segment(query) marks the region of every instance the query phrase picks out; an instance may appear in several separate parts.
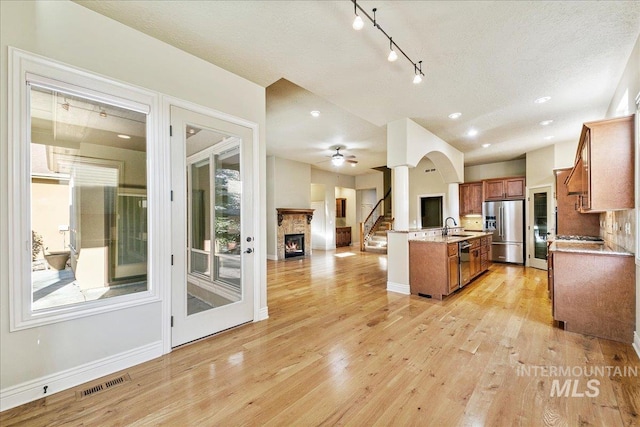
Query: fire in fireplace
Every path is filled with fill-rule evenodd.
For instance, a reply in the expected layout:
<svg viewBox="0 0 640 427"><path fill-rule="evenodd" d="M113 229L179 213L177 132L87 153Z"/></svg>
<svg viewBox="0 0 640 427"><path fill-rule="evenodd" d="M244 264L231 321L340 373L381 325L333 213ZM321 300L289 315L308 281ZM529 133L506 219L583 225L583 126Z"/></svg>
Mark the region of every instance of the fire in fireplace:
<svg viewBox="0 0 640 427"><path fill-rule="evenodd" d="M289 234L284 236L285 248L285 258L288 258L300 256L304 256L305 252L304 243L304 234Z"/></svg>

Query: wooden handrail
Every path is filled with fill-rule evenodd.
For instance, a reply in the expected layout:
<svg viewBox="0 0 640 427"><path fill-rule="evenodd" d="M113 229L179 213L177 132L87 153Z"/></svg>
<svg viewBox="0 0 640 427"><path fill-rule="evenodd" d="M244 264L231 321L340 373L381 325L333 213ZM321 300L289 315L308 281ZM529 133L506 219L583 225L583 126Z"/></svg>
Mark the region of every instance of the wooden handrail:
<svg viewBox="0 0 640 427"><path fill-rule="evenodd" d="M384 200L388 198L388 197L391 193L392 188L389 188L384 197L380 199L377 203L372 209L370 213L367 218L362 222L367 223L374 213L378 207Z"/></svg>
<svg viewBox="0 0 640 427"><path fill-rule="evenodd" d="M391 192L391 188L389 188L384 197L380 199L377 203L372 209L370 213L364 221L360 223L360 245L361 251L364 251L365 246L365 242L370 238L372 230L379 224L384 216L384 212L380 215L374 221L374 215L378 210L382 202L390 196ZM369 227L368 224L372 224Z"/></svg>

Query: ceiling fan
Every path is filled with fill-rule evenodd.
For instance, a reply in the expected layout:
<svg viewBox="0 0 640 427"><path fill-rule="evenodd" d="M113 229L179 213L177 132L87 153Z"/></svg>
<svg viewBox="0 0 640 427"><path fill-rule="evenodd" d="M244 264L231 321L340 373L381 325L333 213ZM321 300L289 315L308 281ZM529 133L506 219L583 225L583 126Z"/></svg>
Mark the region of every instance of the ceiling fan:
<svg viewBox="0 0 640 427"><path fill-rule="evenodd" d="M345 162L350 164L354 167L358 162L353 155L345 155L339 152L345 147L335 146L336 153L331 156L331 161L332 165L337 166L342 166Z"/></svg>

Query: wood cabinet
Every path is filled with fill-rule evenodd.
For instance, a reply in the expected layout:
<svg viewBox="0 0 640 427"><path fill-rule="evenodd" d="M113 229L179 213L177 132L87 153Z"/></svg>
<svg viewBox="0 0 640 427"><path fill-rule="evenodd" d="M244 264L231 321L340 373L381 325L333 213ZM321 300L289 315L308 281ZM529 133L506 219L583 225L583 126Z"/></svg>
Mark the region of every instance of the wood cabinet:
<svg viewBox="0 0 640 427"><path fill-rule="evenodd" d="M409 241L409 278L411 294L430 297L441 300L445 296L454 292L470 281L464 283L460 282L460 255L457 243ZM470 246L469 251L470 279L476 277L488 269L490 257L491 235L469 239Z"/></svg>
<svg viewBox="0 0 640 427"><path fill-rule="evenodd" d="M336 217L339 218L344 218L346 215L346 198L336 198Z"/></svg>
<svg viewBox="0 0 640 427"><path fill-rule="evenodd" d="M553 309L553 292L554 280L553 257L553 252L548 251L547 258L547 265L548 287L548 295L552 302L552 315L555 316L555 313Z"/></svg>
<svg viewBox="0 0 640 427"><path fill-rule="evenodd" d="M554 320L564 323L564 330L622 342L629 344L633 342L633 334L635 327L635 264L633 256L612 255L554 251L551 258L550 281Z"/></svg>
<svg viewBox="0 0 640 427"><path fill-rule="evenodd" d="M570 192L565 183L572 169L568 168L555 171L556 179L556 200L557 212L556 235L575 235L598 236L600 232L599 214L580 213L579 198Z"/></svg>
<svg viewBox="0 0 640 427"><path fill-rule="evenodd" d="M459 184L459 195L460 215L482 214L483 192L483 186L482 182L475 182L471 183Z"/></svg>
<svg viewBox="0 0 640 427"><path fill-rule="evenodd" d="M447 294L452 293L460 287L459 268L459 264L458 245L455 243L451 244L448 244L448 282L449 286Z"/></svg>
<svg viewBox="0 0 640 427"><path fill-rule="evenodd" d="M484 200L487 201L512 200L521 200L525 199L526 181L525 177L513 177L509 178L492 179L484 181Z"/></svg>
<svg viewBox="0 0 640 427"><path fill-rule="evenodd" d="M336 247L350 246L351 242L351 227L336 227Z"/></svg>
<svg viewBox="0 0 640 427"><path fill-rule="evenodd" d="M585 123L583 126L574 166L565 182L570 193L578 195L578 204L580 212L601 212L615 210L632 209L634 205L634 115L614 119Z"/></svg>
<svg viewBox="0 0 640 427"><path fill-rule="evenodd" d="M470 272L470 277L473 278L482 272L481 267L481 237L476 239L470 240L471 246L469 250Z"/></svg>
<svg viewBox="0 0 640 427"><path fill-rule="evenodd" d="M459 288L458 267L458 243L409 241L409 248L410 253L409 258L410 269L409 274L410 288L411 294L433 297L440 300L445 296L453 292Z"/></svg>
<svg viewBox="0 0 640 427"><path fill-rule="evenodd" d="M481 267L481 272L486 271L489 267L492 257L492 251L491 253L492 245L492 236L486 236L481 238L481 249L480 253Z"/></svg>

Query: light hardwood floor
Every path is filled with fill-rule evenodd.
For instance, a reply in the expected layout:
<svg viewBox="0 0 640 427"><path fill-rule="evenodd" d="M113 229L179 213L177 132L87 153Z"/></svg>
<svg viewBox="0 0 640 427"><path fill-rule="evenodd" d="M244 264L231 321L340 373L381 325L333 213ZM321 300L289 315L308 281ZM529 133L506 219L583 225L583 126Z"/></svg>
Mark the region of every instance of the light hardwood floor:
<svg viewBox="0 0 640 427"><path fill-rule="evenodd" d="M567 332L553 327L544 271L494 264L489 271L460 292L442 301L386 292L386 255L362 253L344 247L335 254L352 256L337 257L331 252L316 252L311 258L268 263L268 300L270 320L245 325L174 350L171 354L127 370L131 381L78 401L73 393L91 384L56 394L0 414L0 425L54 426L59 425L220 425L269 425L302 426L314 425L527 426L640 426L640 378L632 376L554 377L542 376L542 369L599 366L632 367L640 371L640 363L631 346ZM561 386L568 379L578 381L575 393L596 392L587 387L587 379L599 380L596 397L551 397L552 383L559 378ZM531 375L517 375L525 366Z"/></svg>

